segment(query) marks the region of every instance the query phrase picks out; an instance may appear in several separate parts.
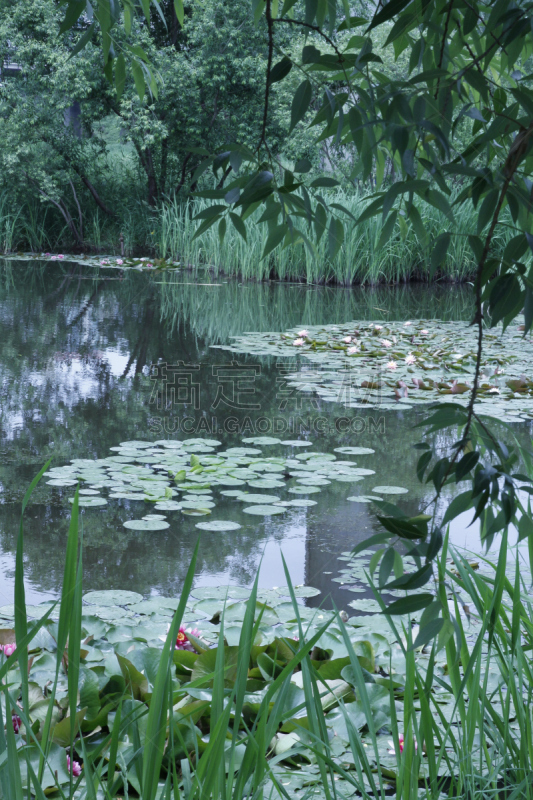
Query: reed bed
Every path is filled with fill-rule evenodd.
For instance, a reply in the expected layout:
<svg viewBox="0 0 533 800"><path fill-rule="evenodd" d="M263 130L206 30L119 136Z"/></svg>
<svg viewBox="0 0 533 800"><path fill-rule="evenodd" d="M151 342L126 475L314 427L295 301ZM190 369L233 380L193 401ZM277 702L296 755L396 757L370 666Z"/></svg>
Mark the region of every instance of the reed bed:
<svg viewBox="0 0 533 800"><path fill-rule="evenodd" d="M386 246L378 247L382 229L381 217L372 218L357 226L350 217L337 212L345 221L345 240L334 260L328 257L327 232L320 240L315 255L302 245L277 249L266 258L262 258L267 232L266 226L256 224L262 212L257 210L246 222L247 242L229 223L224 241L220 241L216 224L199 237L193 238L198 225L193 217L208 206L208 202L200 199L184 200L173 199L164 203L155 211L138 202L123 205L118 219L105 218L98 210L85 211L86 250L120 254L123 248L126 255L150 255L179 262L194 272L209 268L215 275L224 274L246 280L264 281L271 279L312 284L360 285L395 284L404 282L431 280L430 250L422 248L413 230L409 226L402 237L398 225ZM70 249L68 230L56 211L38 202L12 209L7 193L0 195L0 249L5 253L21 250L38 252ZM436 277L447 282L465 282L475 273L473 255L468 243L468 234L475 233L477 216L469 204L457 209L453 227L439 211L426 205L421 210L430 243L447 230L453 234L447 256ZM367 197L355 191L338 190L330 193L329 202L343 205L356 220L367 206ZM495 251L500 254L514 231L510 224L494 240Z"/></svg>

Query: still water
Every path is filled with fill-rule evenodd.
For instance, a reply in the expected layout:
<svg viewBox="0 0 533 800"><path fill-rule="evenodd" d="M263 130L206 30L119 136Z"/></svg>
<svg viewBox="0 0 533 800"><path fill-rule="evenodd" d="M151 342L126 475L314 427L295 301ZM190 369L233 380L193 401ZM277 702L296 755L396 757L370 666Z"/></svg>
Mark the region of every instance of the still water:
<svg viewBox="0 0 533 800"><path fill-rule="evenodd" d="M140 515L127 500L111 500L106 507L81 510L84 539L84 590L131 588L143 594L178 594L198 535L202 538L196 585L250 584L259 568L261 586L285 585L281 556L282 551L294 582L313 585L323 592L315 602L335 603L341 608L352 598L335 579L343 565L337 557L378 529L372 507L346 501L349 495L370 493L374 485L400 485L410 491L399 500L406 511L414 513L432 497L429 488L416 482L414 445L422 436L415 427L422 417L421 409L380 411L353 409L284 390L284 361L255 356L238 356L211 347L249 331L282 331L291 326L341 323L349 320L470 319L471 291L465 287L332 288L302 285L238 283L206 276L196 284L189 275L159 275L89 269L75 264L31 264L0 262L0 605L12 602L15 551L21 500L27 486L49 457L57 467L75 458L101 458L111 455L109 448L125 441L199 437L216 438L228 447L240 446L244 437L263 434L312 441L314 450L331 453L338 446L364 446L376 451L356 462L376 473L354 486L334 482L311 497L318 502L311 508L294 508L282 516L264 519L244 515L232 498L223 498L217 508L242 525L240 531L198 534L194 518L175 512L168 515L170 529L158 532L134 532L123 527L124 522ZM43 478L25 515L25 563L28 603L59 596L72 489L48 486ZM451 533L458 545L471 544L472 534L459 523ZM160 376L173 375L173 393L163 392ZM264 455L288 454L273 445ZM450 444L441 434L438 446Z"/></svg>

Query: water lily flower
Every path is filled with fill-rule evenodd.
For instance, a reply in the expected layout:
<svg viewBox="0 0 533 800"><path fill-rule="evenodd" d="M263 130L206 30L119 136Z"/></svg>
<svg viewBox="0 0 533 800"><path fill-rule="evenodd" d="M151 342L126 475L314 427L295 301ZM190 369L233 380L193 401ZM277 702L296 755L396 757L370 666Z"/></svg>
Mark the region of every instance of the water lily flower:
<svg viewBox="0 0 533 800"><path fill-rule="evenodd" d="M411 353L409 353L405 358L405 362L407 365L411 365L415 363L416 361L416 357Z"/></svg>
<svg viewBox="0 0 533 800"><path fill-rule="evenodd" d="M124 259L116 259L116 263L119 265L122 265L124 263L123 260Z"/></svg>
<svg viewBox="0 0 533 800"><path fill-rule="evenodd" d="M293 341L293 346L301 346L305 344L305 340L302 338L297 338L297 339Z"/></svg>
<svg viewBox="0 0 533 800"><path fill-rule="evenodd" d="M377 331L379 331L383 329L383 326L379 325L375 324L377 325L374 325L374 329Z"/></svg>
<svg viewBox="0 0 533 800"><path fill-rule="evenodd" d="M356 353L360 352L360 350L359 346L353 346L349 348L348 347L347 354L352 355Z"/></svg>
<svg viewBox="0 0 533 800"><path fill-rule="evenodd" d="M16 714L12 712L12 721L13 729L15 734L18 734L22 725L22 721L20 717Z"/></svg>
<svg viewBox="0 0 533 800"><path fill-rule="evenodd" d="M2 651L3 650L5 657L8 658L15 652L16 648L16 643L9 643L3 646L0 645L0 651Z"/></svg>
<svg viewBox="0 0 533 800"><path fill-rule="evenodd" d="M403 735L399 735L398 742L400 753L404 752L403 751L405 742L404 737ZM389 740L388 743L390 745L392 749L388 750L389 754L395 754L394 746L393 742ZM415 740L414 744L415 746L415 750L417 750L417 743Z"/></svg>
<svg viewBox="0 0 533 800"><path fill-rule="evenodd" d="M153 266L154 265L150 262L147 262L146 265L147 268L152 268Z"/></svg>
<svg viewBox="0 0 533 800"><path fill-rule="evenodd" d="M48 252L47 252L45 253L44 254L45 257L49 257L52 255Z"/></svg>
<svg viewBox="0 0 533 800"><path fill-rule="evenodd" d="M63 259L65 256L62 254L58 254L57 257L59 259Z"/></svg>
<svg viewBox="0 0 533 800"><path fill-rule="evenodd" d="M397 364L395 361L391 360L386 365L387 369L394 370L398 369L397 368Z"/></svg>
<svg viewBox="0 0 533 800"><path fill-rule="evenodd" d="M348 336L344 338L343 339L342 341L346 343L350 343L352 341L352 337Z"/></svg>
<svg viewBox="0 0 533 800"><path fill-rule="evenodd" d="M408 321L404 323L404 325L405 327L413 325L411 321Z"/></svg>
<svg viewBox="0 0 533 800"><path fill-rule="evenodd" d="M180 650L187 650L191 652L195 652L193 646L189 640L187 633L195 637L199 637L201 632L197 629L186 629L182 626L181 626L178 633L176 641L175 649Z"/></svg>
<svg viewBox="0 0 533 800"><path fill-rule="evenodd" d="M386 339L381 339L383 340L380 340L381 345L385 347L385 348L389 348L392 346L392 342Z"/></svg>
<svg viewBox="0 0 533 800"><path fill-rule="evenodd" d="M298 333L298 337L301 337L306 338L309 334L307 330L303 329Z"/></svg>
<svg viewBox="0 0 533 800"><path fill-rule="evenodd" d="M424 329L419 332L424 335L425 335L429 333L429 331L425 329Z"/></svg>
<svg viewBox="0 0 533 800"><path fill-rule="evenodd" d="M80 777L82 770L80 763L74 760L71 761L70 757L71 756L67 755L67 768L69 772L71 772L74 777Z"/></svg>

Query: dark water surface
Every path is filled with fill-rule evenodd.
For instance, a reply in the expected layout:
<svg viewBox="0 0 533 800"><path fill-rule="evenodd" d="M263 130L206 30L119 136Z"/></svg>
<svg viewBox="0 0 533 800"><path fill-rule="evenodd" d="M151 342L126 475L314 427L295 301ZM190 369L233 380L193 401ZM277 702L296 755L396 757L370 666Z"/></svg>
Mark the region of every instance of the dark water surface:
<svg viewBox="0 0 533 800"><path fill-rule="evenodd" d="M352 409L300 395L286 396L283 391L283 364L263 357L239 357L237 368L229 354L209 346L228 343L230 336L249 331L281 331L296 325L331 324L351 320L470 319L472 295L467 287L331 288L276 284L241 284L209 278L196 285L189 276L151 275L110 270L92 271L78 265L0 262L0 605L12 602L14 557L22 497L30 481L50 456L57 467L73 458L102 458L110 455L109 448L127 440L203 437L219 439L226 446L240 446L243 437L261 433L285 439L307 438L320 453L345 445L372 447L376 453L355 459L357 464L377 471L356 485L333 482L311 497L318 505L266 519L245 515L232 498L222 498L216 508L243 525L240 531L202 535L197 584L250 584L261 565L261 586L285 585L280 552L285 556L294 582L314 585L332 598L341 609L354 597L333 581L343 564L337 557L376 530L375 514L370 507L345 501L349 495L370 493L375 485L400 485L410 490L402 501L406 510L415 512L432 494L416 481L414 444L422 435L414 427L422 417L422 410L379 411ZM155 533L129 531L122 522L139 517L138 504L112 499L105 508L83 509L85 591L119 587L149 594L171 595L179 592L198 534L195 517L169 512L170 529ZM29 603L59 595L72 490L48 486L43 479L25 516L25 565ZM165 402L151 373L154 364L175 366L174 376L182 380L181 392ZM288 455L287 447L262 447L264 455ZM465 544L468 535L460 525L453 531L456 542Z"/></svg>

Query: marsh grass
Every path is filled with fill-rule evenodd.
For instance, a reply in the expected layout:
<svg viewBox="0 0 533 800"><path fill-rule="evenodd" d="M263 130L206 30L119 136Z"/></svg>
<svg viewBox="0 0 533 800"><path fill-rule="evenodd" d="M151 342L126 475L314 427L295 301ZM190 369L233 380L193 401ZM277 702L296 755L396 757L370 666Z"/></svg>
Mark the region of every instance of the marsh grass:
<svg viewBox="0 0 533 800"><path fill-rule="evenodd" d="M395 796L404 800L438 800L442 797L529 799L533 796L532 656L533 608L517 564L512 581L507 576L508 546L504 535L498 561L480 574L464 557L444 547L439 563L438 595L456 619L455 632L440 653L435 643L426 654L412 650L413 632L409 618L387 618L405 658L405 676L399 685L388 679L392 756L383 757L383 731L377 728L371 694L375 678L363 670L346 626L342 628L355 694L366 721L362 734L342 696L332 698L331 687L311 664L310 653L337 613L326 613L323 627L308 639L286 565L285 572L300 635L284 667L276 670L253 716L249 714L248 669L261 619L254 620L257 594L257 578L243 620L236 662L227 663L222 615L212 672L188 687L211 685L209 729L202 751L189 743L187 731L193 728L194 711L176 710L172 677L174 644L194 578L197 546L144 705L133 703L128 690L115 696L113 725L89 739L81 732L78 690L82 641L82 538L78 522L78 495L76 491L67 541L63 585L56 627L55 679L49 683L40 725L30 724L29 646L52 613L52 608L31 628L27 620L24 585L22 520L18 538L15 581L15 626L17 649L9 658L0 659L0 796L4 800L43 800L47 797L95 800L140 796L143 800L253 800L294 797L286 791L274 767L282 763L297 772L313 762L315 781L298 796L332 799L355 796L367 800ZM51 736L60 671L67 671L68 691L61 701L67 712L61 731L63 747L84 761L80 777L67 773ZM336 704L346 726L348 754L335 758L335 742L325 725L324 708ZM304 709L305 714L296 727L298 734L291 746L277 752L273 745L282 727ZM129 761L140 791L127 791L123 739L125 731L131 747ZM290 696L293 671L299 670L305 701L295 708ZM467 597L476 625L469 628L459 606ZM9 719L14 712L22 719L24 736L16 736ZM47 464L31 484L23 502L24 510ZM451 711L443 712L442 695L452 696ZM226 681L229 669L234 669L234 681Z"/></svg>
<svg viewBox="0 0 533 800"><path fill-rule="evenodd" d="M314 254L302 245L285 248L279 247L266 258L262 257L268 232L266 226L257 224L261 211L256 211L246 222L246 242L230 223L223 242L219 238L217 225L213 226L197 239L193 237L198 226L193 217L209 205L205 200L167 200L155 211L134 198L120 204L120 215L112 220L90 206L85 211L86 250L119 254L122 235L126 255L149 255L176 261L196 272L209 268L215 275L224 274L246 280L264 281L269 279L304 282L308 284L367 285L387 284L429 279L431 250L422 248L412 228L406 226L402 235L398 224L386 245L379 247L382 228L380 217L368 219L357 227L354 223L366 207L368 198L362 194L338 190L329 197L329 202L343 205L352 217L339 213L345 224L345 241L336 257L332 261L328 255L327 233L322 237ZM3 252L19 249L39 252L47 250L68 250L71 244L66 226L55 210L38 202L13 210L5 193L0 199L0 235ZM440 212L430 206L424 206L421 211L430 244L443 232L450 230L453 234L446 258L437 275L441 281L460 282L470 279L476 270L467 236L476 232L477 215L469 204L456 209L455 224L451 225ZM495 254L501 253L514 231L510 224L494 240Z"/></svg>

